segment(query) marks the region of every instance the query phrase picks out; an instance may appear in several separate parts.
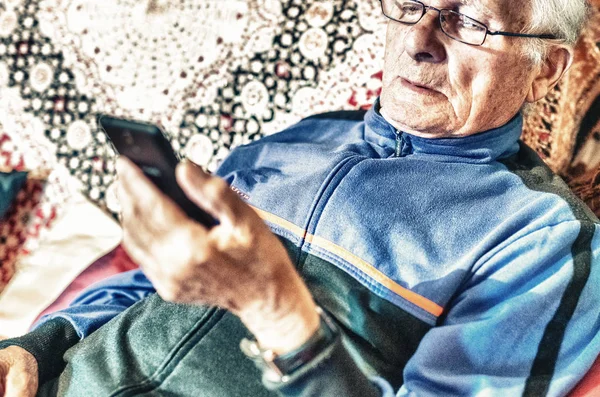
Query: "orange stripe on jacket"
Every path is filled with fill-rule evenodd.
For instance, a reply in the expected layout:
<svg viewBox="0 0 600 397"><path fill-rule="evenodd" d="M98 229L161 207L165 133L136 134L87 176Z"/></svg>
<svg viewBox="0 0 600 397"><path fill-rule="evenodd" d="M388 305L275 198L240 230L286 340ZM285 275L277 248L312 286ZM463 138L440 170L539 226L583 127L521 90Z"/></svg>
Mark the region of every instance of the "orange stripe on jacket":
<svg viewBox="0 0 600 397"><path fill-rule="evenodd" d="M384 286L398 295L429 313L437 317L442 314L443 308L434 302L400 285L381 272L372 265L364 260L343 248L321 237L306 233L305 230L290 222L280 217L254 207L252 207L263 219L281 227L304 239L308 242L325 250L343 259L357 268Z"/></svg>

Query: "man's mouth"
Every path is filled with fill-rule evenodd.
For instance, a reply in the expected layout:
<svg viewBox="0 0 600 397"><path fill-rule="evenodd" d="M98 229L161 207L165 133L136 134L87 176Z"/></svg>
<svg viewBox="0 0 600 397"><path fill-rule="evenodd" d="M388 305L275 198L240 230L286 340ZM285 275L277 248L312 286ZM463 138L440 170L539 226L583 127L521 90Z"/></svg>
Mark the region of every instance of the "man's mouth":
<svg viewBox="0 0 600 397"><path fill-rule="evenodd" d="M404 78L401 78L401 84L405 87L409 89L414 92L424 94L430 94L437 93L440 92L431 87L421 83L412 81Z"/></svg>

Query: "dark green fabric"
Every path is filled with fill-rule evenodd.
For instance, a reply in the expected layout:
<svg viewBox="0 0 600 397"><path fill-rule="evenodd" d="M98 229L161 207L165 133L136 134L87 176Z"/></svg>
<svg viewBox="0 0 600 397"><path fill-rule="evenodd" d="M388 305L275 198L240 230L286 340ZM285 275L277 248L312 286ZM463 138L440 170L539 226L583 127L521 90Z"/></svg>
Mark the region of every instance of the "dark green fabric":
<svg viewBox="0 0 600 397"><path fill-rule="evenodd" d="M65 363L63 360L63 353L79 341L79 337L76 333L74 328L70 322L62 318L57 318L53 320L45 323L34 331L20 337L8 339L0 341L0 349L10 346L19 346L31 353L37 359L40 384L59 375L65 367Z"/></svg>
<svg viewBox="0 0 600 397"><path fill-rule="evenodd" d="M47 382L40 390L40 396L188 396L240 396L265 397L277 395L261 384L261 373L239 349L239 340L250 335L238 318L223 310L168 303L154 295L133 306L66 352L65 359L68 363L62 375L54 382ZM282 239L317 302L332 315L343 334L344 341L299 373L307 376L297 376L278 392L291 396L308 396L320 390L341 395L367 396L377 391L363 374L385 377L397 388L401 384L403 368L423 336L431 327L390 303L376 296L332 264L310 255L300 254L297 247L289 241Z"/></svg>
<svg viewBox="0 0 600 397"><path fill-rule="evenodd" d="M69 350L65 355L68 364L55 385L50 383L40 388L46 395L73 396L196 396L241 396L266 397L275 395L262 385L260 371L239 350L239 341L250 334L237 318L224 310L180 305L164 302L156 294L136 304Z"/></svg>
<svg viewBox="0 0 600 397"><path fill-rule="evenodd" d="M396 391L403 383L403 371L407 362L414 354L421 340L432 326L413 316L394 304L377 296L345 272L328 262L313 255L299 252L299 248L286 239L280 238L305 281L314 298L332 317L344 335L347 348L363 372L370 376L379 376L385 378Z"/></svg>
<svg viewBox="0 0 600 397"><path fill-rule="evenodd" d="M27 172L12 172L10 173L0 173L0 218L3 218L10 207L13 200L25 182L27 177Z"/></svg>
<svg viewBox="0 0 600 397"><path fill-rule="evenodd" d="M271 383L265 381L266 386L277 391L285 397L311 397L315 396L376 397L381 396L381 391L363 375L339 339L307 365L293 375L291 379L285 383Z"/></svg>
<svg viewBox="0 0 600 397"><path fill-rule="evenodd" d="M296 397L327 396L331 395L368 397L380 395L380 391L361 372L339 339L298 372L286 384L260 383L261 374L251 361L242 354L238 346L242 337L248 337L249 333L236 317L223 310L179 305L164 302L156 294L133 306L133 307L69 350L65 355L68 364L61 377L41 384L37 397L72 396L178 396L269 397L277 395Z"/></svg>

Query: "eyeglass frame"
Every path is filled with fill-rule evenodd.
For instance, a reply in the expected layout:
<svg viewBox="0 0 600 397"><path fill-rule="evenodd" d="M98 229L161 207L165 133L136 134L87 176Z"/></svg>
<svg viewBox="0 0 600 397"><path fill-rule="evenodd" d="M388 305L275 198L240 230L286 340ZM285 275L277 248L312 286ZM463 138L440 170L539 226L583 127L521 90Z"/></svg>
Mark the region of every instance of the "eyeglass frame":
<svg viewBox="0 0 600 397"><path fill-rule="evenodd" d="M420 1L416 0L403 0L409 2L421 4L422 8L422 15L414 22L403 22L389 16L385 13L383 2L387 0L380 0L381 7L383 15L390 20L409 26L416 25L430 9L438 12L438 19L441 31L448 37L452 39L467 45L478 46L482 46L485 42L488 35L498 35L512 37L536 38L549 40L564 41L566 40L555 35L551 34L539 34L541 35L532 34L518 33L502 31L492 31L483 23L473 18L450 9L438 8L426 5ZM485 35L482 42L478 44L469 43L451 36L444 30L442 20L442 11L458 15L476 23L485 29Z"/></svg>

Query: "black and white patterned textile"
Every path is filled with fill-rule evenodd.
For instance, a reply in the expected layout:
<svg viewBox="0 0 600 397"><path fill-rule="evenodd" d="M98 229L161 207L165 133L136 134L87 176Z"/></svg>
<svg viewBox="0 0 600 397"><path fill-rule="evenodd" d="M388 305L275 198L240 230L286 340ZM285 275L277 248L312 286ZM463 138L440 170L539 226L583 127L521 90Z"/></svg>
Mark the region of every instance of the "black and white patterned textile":
<svg viewBox="0 0 600 397"><path fill-rule="evenodd" d="M111 150L96 123L99 114L109 114L159 123L167 133L175 149L211 170L236 146L278 131L310 114L341 108L355 108L369 103L378 92L383 48L383 21L379 1L331 0L184 0L180 1L152 0L3 0L0 4L0 134L6 134L27 153L24 169L47 169L53 172L60 168L74 178L76 187L98 204L114 212L119 210L112 186L114 175Z"/></svg>

